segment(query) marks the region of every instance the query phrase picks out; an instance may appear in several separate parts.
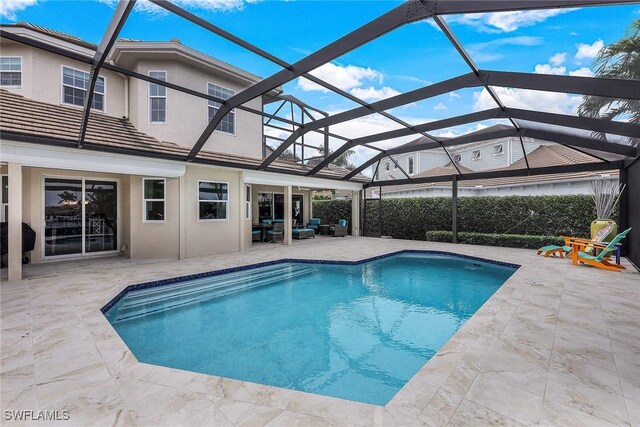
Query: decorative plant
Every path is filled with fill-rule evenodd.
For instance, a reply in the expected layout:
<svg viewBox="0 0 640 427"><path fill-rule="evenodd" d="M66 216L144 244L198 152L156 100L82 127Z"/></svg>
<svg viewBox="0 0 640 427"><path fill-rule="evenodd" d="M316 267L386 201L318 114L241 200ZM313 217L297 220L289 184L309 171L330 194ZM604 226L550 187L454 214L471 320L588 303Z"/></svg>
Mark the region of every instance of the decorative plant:
<svg viewBox="0 0 640 427"><path fill-rule="evenodd" d="M626 186L602 179L598 179L591 182L592 193L593 191L592 197L595 203L597 215L597 219L610 219L613 210Z"/></svg>

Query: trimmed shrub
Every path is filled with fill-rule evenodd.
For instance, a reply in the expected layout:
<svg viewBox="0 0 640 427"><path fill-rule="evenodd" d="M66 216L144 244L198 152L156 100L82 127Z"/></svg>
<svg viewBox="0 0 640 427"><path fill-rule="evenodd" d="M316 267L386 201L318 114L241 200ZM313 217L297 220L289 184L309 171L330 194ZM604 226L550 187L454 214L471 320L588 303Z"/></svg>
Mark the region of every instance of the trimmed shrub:
<svg viewBox="0 0 640 427"><path fill-rule="evenodd" d="M518 235L510 234L478 233L470 232L458 232L458 243L481 245L520 248L537 249L543 246L552 244L563 245L563 239L559 236ZM452 231L427 231L425 235L426 240L438 242L451 242L452 238Z"/></svg>
<svg viewBox="0 0 640 427"><path fill-rule="evenodd" d="M345 219L349 221L348 229L350 232L352 223L351 218L352 208L352 204L350 200L335 200L331 201L319 200L313 200L313 218L320 218L322 224L333 224L337 223L339 219Z"/></svg>
<svg viewBox="0 0 640 427"><path fill-rule="evenodd" d="M590 195L571 195L569 196L518 196L496 197L492 196L470 197L459 197L458 202L458 226L459 236L464 233L502 236L500 235L525 236L526 238L513 237L502 239L511 242L508 246L517 244L524 245L515 247L537 247L534 239L550 244L556 236L568 235L578 237L590 237L590 223L596 218L595 205ZM366 230L370 232L379 231L382 224L382 233L399 239L418 240L425 240L428 232L437 232L429 235L429 240L440 239L435 241L451 241L451 234L446 237L438 232L451 232L452 215L450 197L437 197L433 198L405 198L383 199L381 210L378 200L368 200L366 210ZM351 202L347 200L313 201L314 217L320 217L324 223L334 223L341 218L348 219L351 226ZM488 237L475 236L475 241L492 244ZM616 209L613 220L617 221L618 214ZM500 246L497 239L495 245Z"/></svg>

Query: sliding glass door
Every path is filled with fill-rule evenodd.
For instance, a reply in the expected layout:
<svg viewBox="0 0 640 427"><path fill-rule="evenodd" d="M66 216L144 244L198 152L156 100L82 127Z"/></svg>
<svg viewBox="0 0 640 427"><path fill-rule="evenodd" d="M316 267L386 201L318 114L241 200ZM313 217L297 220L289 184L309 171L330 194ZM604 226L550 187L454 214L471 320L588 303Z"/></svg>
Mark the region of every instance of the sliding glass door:
<svg viewBox="0 0 640 427"><path fill-rule="evenodd" d="M90 253L117 250L117 182L86 180L85 183L85 252Z"/></svg>
<svg viewBox="0 0 640 427"><path fill-rule="evenodd" d="M100 252L116 251L118 247L117 236L117 183L112 181L58 178L45 178L44 183L44 256L49 257L65 255L69 256Z"/></svg>

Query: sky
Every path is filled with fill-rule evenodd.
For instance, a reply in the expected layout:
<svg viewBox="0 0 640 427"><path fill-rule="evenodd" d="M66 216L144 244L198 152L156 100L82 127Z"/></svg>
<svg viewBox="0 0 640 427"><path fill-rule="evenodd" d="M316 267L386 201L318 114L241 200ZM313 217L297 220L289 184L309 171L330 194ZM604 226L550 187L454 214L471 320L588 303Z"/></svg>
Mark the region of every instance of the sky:
<svg viewBox="0 0 640 427"><path fill-rule="evenodd" d="M640 3L631 5L446 16L446 21L480 69L585 76L593 76L592 62L601 48L621 38L632 20L640 18ZM401 1L211 0L173 0L180 6L284 60L293 63L375 18L400 5ZM464 74L471 71L432 20L426 20L406 25L338 58L312 73L369 103ZM183 44L262 77L267 77L282 68L143 0L139 0L121 33L122 37L151 41L163 41L177 38ZM0 19L2 23L25 21L78 36L90 42L98 43L113 13L116 1L2 0L0 4ZM497 107L485 90L474 87L400 107L388 112L407 122L417 124ZM503 88L495 88L505 106L575 115L581 96ZM354 102L325 90L302 77L283 85L284 91L331 114L358 107ZM348 123L333 126L330 131L352 138L397 129L399 125L377 113ZM433 132L437 136L456 136L497 123L486 121ZM351 159L357 166L376 152L362 146ZM382 148L392 147L416 137L410 137L373 144ZM305 142L314 144L322 139L316 135L309 135ZM272 130L269 135L287 137L282 131ZM332 149L336 148L343 142L331 139Z"/></svg>

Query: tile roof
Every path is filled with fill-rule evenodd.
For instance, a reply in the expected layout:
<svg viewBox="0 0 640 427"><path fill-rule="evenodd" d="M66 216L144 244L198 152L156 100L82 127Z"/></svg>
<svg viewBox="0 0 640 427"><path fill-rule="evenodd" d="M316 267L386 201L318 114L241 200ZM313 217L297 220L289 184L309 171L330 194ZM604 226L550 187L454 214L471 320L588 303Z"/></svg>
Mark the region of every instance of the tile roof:
<svg viewBox="0 0 640 427"><path fill-rule="evenodd" d="M50 104L24 97L8 90L0 89L0 132L50 139L54 142L76 144L83 113L82 109L70 106ZM91 112L88 124L85 142L86 148L119 149L135 150L142 156L161 155L183 160L191 149L168 141L161 141L136 129L128 119L114 117L100 112ZM214 162L226 162L235 167L246 169L254 169L261 164L262 159L203 150L197 155L198 159ZM308 172L311 167L280 159L272 163L269 169L275 171L291 171ZM315 176L321 178L340 178L347 174L349 170L330 164ZM367 177L358 174L355 181L369 181Z"/></svg>
<svg viewBox="0 0 640 427"><path fill-rule="evenodd" d="M557 174L508 177L462 181L458 182L460 187L484 187L531 184L555 181L561 181L586 178L598 176L603 174L618 175L618 170L609 171L563 173ZM599 162L596 158L561 145L542 145L527 155L530 167L538 167L561 166L574 164ZM436 186L449 185L449 182L412 184L382 187L382 193L388 193L422 189ZM412 178L454 175L456 171L451 163L444 166L433 168L412 176ZM526 162L523 158L504 168L493 170L519 170L526 169ZM458 164L462 174L475 172Z"/></svg>
<svg viewBox="0 0 640 427"><path fill-rule="evenodd" d="M69 42L94 50L97 50L97 45L86 41L76 36L62 32L54 30L41 26L27 22L22 21L15 24L1 24L0 27L11 27L24 28L28 29Z"/></svg>

